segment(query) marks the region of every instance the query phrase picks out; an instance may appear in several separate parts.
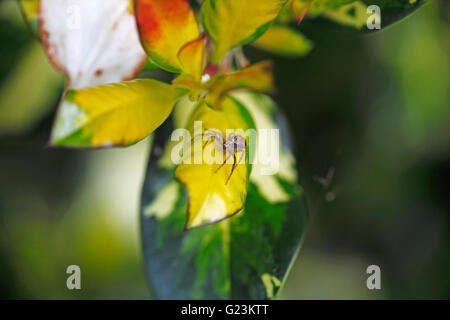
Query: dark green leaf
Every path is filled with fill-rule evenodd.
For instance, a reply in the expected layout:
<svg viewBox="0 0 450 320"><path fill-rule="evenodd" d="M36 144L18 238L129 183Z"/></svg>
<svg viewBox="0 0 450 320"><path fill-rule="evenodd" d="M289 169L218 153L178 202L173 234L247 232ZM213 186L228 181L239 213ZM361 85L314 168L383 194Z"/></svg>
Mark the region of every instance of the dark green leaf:
<svg viewBox="0 0 450 320"><path fill-rule="evenodd" d="M282 189L274 193L288 195L283 202L276 195L270 201L259 179L251 180L245 205L243 212L221 222L183 232L186 219L186 199L182 186L173 179L174 166L164 159L169 153L164 151L173 128L171 122L167 121L155 134L154 141L142 194L141 215L142 235L146 270L151 287L156 298L169 299L263 299L276 297L285 280L290 265L298 252L307 221L307 210L303 191L295 181L282 174L269 177ZM235 97L243 102L255 101L267 105L268 99L261 95L250 97L240 94ZM262 106L262 110L276 119L277 115L272 106ZM287 135L281 130L283 149L287 147Z"/></svg>
<svg viewBox="0 0 450 320"><path fill-rule="evenodd" d="M381 11L381 27L382 29L404 18L413 12L424 4L428 2L428 0L363 0L362 2L368 6L372 5L376 5L380 7ZM367 31L367 27L363 27L363 30ZM376 32L376 29L372 30Z"/></svg>
<svg viewBox="0 0 450 320"><path fill-rule="evenodd" d="M322 16L342 25L358 29L362 31L369 32L377 31L378 29L369 30L367 27L367 20L374 13L367 12L367 8L372 5L376 5L380 8L381 22L381 29L382 29L407 16L413 12L429 0L362 0L358 1L352 0L315 0L309 9L307 15L311 18ZM285 6L279 18L279 23L285 23L291 21L295 18L290 6ZM293 0L297 5L297 10L303 6L307 6L312 0Z"/></svg>

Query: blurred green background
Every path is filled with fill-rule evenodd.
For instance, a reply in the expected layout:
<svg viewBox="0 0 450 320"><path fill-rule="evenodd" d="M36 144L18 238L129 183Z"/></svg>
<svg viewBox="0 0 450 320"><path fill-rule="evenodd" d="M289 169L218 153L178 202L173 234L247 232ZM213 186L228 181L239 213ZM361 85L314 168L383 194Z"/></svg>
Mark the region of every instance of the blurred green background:
<svg viewBox="0 0 450 320"><path fill-rule="evenodd" d="M244 49L251 60L274 59L277 88L276 98L291 125L300 176L314 217L304 243L281 297L287 299L365 299L450 298L449 216L450 138L450 2L436 0L423 7L406 19L380 32L367 35L334 24L323 19L305 20L299 29L314 42L314 49L307 57L297 60L275 58L253 48ZM148 140L126 149L87 151L46 148L51 125L64 84L63 76L51 68L39 43L27 30L15 0L0 0L0 299L67 299L150 298L142 265L138 219L139 196L148 154ZM82 273L82 290L69 291L66 287L66 267L72 264L80 265ZM366 267L372 264L380 265L382 273L382 289L371 291L366 288Z"/></svg>

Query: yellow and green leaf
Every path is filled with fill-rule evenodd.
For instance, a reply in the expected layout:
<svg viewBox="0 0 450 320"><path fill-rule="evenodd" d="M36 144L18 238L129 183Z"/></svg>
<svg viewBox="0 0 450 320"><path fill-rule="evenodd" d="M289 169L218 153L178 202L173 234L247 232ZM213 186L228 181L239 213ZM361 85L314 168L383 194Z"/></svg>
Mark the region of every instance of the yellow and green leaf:
<svg viewBox="0 0 450 320"><path fill-rule="evenodd" d="M196 39L186 44L179 50L178 57L184 74L191 76L194 80L198 82L201 78L204 70L206 61L205 56L206 39L206 34L204 34Z"/></svg>
<svg viewBox="0 0 450 320"><path fill-rule="evenodd" d="M313 0L312 5L309 11L309 12L312 16L316 16L327 10L337 9L338 8L353 2L355 2L358 0ZM311 2L311 0L296 0L294 1L298 3L301 2Z"/></svg>
<svg viewBox="0 0 450 320"><path fill-rule="evenodd" d="M106 85L76 90L69 90L65 96L60 106L51 138L51 144L58 146L91 147L126 146L135 143L144 138L161 125L170 114L176 102L187 91L155 80L143 79L116 84Z"/></svg>
<svg viewBox="0 0 450 320"><path fill-rule="evenodd" d="M322 0L291 0L291 4L290 4L292 12L297 22L297 24L300 24L304 18L311 8L313 6L317 3L321 1Z"/></svg>
<svg viewBox="0 0 450 320"><path fill-rule="evenodd" d="M211 59L216 63L220 62L227 52L234 47L254 41L267 30L282 8L288 0L205 0L201 8L202 20L204 26L216 47Z"/></svg>
<svg viewBox="0 0 450 320"><path fill-rule="evenodd" d="M358 29L362 29L366 25L368 17L367 12L367 5L360 1L356 1L340 7L333 9L327 10L323 12L323 16L329 19L342 25L352 27Z"/></svg>
<svg viewBox="0 0 450 320"><path fill-rule="evenodd" d="M178 56L179 51L183 46L199 37L199 28L192 9L187 0L135 0L135 12L141 41L150 59L162 68L172 72L181 73L183 68Z"/></svg>
<svg viewBox="0 0 450 320"><path fill-rule="evenodd" d="M38 28L38 16L39 4L39 0L19 0L21 7L23 15L25 19L29 25L33 33L37 34L39 33Z"/></svg>
<svg viewBox="0 0 450 320"><path fill-rule="evenodd" d="M151 287L155 288L154 293L156 299L273 299L279 296L297 253L308 221L308 213L303 192L297 184L295 166L293 164L294 177L280 173L285 164L280 165L280 172L263 180L251 178L259 172L257 165L253 166L243 211L235 217L216 223L184 231L188 203L180 183L173 180L174 165L169 165L172 146L171 136L174 128L184 127L188 115L194 106L184 97L174 111L173 121L168 121L154 134L154 147L149 157L148 167L142 191L141 224L145 268ZM273 102L267 96L245 92L233 94L245 107L253 117L257 128L278 128L280 132L280 148L285 151L289 150L289 140L286 135L285 122L279 122L279 114ZM284 159L284 152L279 155Z"/></svg>
<svg viewBox="0 0 450 320"><path fill-rule="evenodd" d="M203 83L196 81L191 76L181 75L173 81L174 85L190 90L191 94L190 95L192 102L203 98L209 107L220 110L222 109L221 102L222 100L230 91L241 88L245 88L256 91L263 92L271 92L274 88L272 73L272 65L270 61L264 61L252 65L246 68L226 74L219 73L208 81Z"/></svg>
<svg viewBox="0 0 450 320"><path fill-rule="evenodd" d="M175 172L175 178L184 185L187 191L189 201L186 228L191 228L219 221L237 214L243 207L246 197L250 171L248 146L251 142L247 130L254 128L253 121L245 108L233 98L228 97L223 100L222 111L213 110L202 102L193 113L187 125L192 137L196 137L191 145L191 152L183 156L183 161L177 168ZM231 174L234 161L232 156L225 162L228 155L225 150L221 151L219 164L215 160L217 150L213 145L219 141L213 141L203 149L204 140L201 135L208 129L219 132L225 140L230 130L246 138L247 145L243 159ZM202 121L203 132L199 132L194 126L194 121ZM236 153L237 163L243 153Z"/></svg>
<svg viewBox="0 0 450 320"><path fill-rule="evenodd" d="M271 92L273 89L272 65L270 61L264 61L252 65L248 67L226 75L218 75L219 79L217 80L211 79L212 82L208 92L205 98L206 103L212 108L221 109L221 101L226 94L233 90L241 88L245 88L256 91L263 92Z"/></svg>
<svg viewBox="0 0 450 320"><path fill-rule="evenodd" d="M290 0L290 2L282 9L278 18L278 22L285 23L295 19L298 24L303 20L306 15L313 17L317 16L331 10L332 11L352 3L359 2L356 0Z"/></svg>
<svg viewBox="0 0 450 320"><path fill-rule="evenodd" d="M254 46L272 53L290 57L297 57L305 55L311 50L312 46L311 42L302 34L288 27L277 25L273 25L268 31L253 43Z"/></svg>
<svg viewBox="0 0 450 320"><path fill-rule="evenodd" d="M280 127L276 120L276 113L278 109L274 101L269 97L263 94L257 93L247 90L238 90L231 95L244 105L254 120L256 129L259 133L254 153L259 157L265 157L264 162L260 159L253 164L250 180L256 187L261 195L270 203L276 203L287 202L299 192L296 188L297 182L296 161L290 150L288 144L281 138L286 134L281 131L286 129ZM270 139L266 136L263 136L263 132L275 132L280 132L279 139ZM289 190L286 185L295 186Z"/></svg>

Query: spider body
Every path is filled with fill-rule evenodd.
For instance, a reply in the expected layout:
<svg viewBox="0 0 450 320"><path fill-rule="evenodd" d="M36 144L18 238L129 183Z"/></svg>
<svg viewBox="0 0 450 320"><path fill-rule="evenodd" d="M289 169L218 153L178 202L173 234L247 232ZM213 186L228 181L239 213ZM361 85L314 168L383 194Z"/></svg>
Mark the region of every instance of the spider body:
<svg viewBox="0 0 450 320"><path fill-rule="evenodd" d="M208 137L207 141L203 144L203 150L209 142L211 142L214 137L215 142L220 143L221 150L225 150L227 155L225 161L216 169L214 173L217 173L227 162L232 155L234 159L232 168L230 174L226 180L225 185L227 184L231 177L234 171L237 166L242 160L246 151L247 143L246 139L242 136L237 134L231 134L224 140L221 132L216 130L208 129L202 134L200 134L197 136ZM239 160L237 160L237 153L241 153Z"/></svg>

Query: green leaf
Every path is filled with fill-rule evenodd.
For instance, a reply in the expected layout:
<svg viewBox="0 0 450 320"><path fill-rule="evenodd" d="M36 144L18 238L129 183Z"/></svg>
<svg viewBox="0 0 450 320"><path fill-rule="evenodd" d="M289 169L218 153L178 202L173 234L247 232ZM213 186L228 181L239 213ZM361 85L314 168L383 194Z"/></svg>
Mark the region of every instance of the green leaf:
<svg viewBox="0 0 450 320"><path fill-rule="evenodd" d="M135 143L144 138L161 125L170 114L176 102L187 91L155 80L141 79L122 83L107 85L102 85L95 87L76 90L68 90L62 102L55 123L51 140L51 145L81 147L94 147L125 146Z"/></svg>
<svg viewBox="0 0 450 320"><path fill-rule="evenodd" d="M277 25L273 25L268 31L253 43L253 46L267 51L276 54L289 57L297 57L306 55L311 50L312 46L311 42L302 34L288 27Z"/></svg>
<svg viewBox="0 0 450 320"><path fill-rule="evenodd" d="M143 68L143 70L152 70L159 69L159 66L152 61L151 59L148 59L146 63Z"/></svg>
<svg viewBox="0 0 450 320"><path fill-rule="evenodd" d="M39 0L19 0L23 16L30 29L34 35L38 35L39 34L38 17Z"/></svg>
<svg viewBox="0 0 450 320"><path fill-rule="evenodd" d="M287 0L205 0L201 8L202 22L210 37L216 46L215 50L211 58L213 62L218 63L225 55L229 50L237 46L246 44L255 40L263 34L270 26L273 20L275 19Z"/></svg>
<svg viewBox="0 0 450 320"><path fill-rule="evenodd" d="M381 29L382 29L406 17L417 9L429 1L427 0L363 0L362 3L364 3L366 6L375 5L379 6L381 11ZM369 30L365 26L361 29L364 31L377 31L377 29ZM368 13L367 16L371 16Z"/></svg>
<svg viewBox="0 0 450 320"><path fill-rule="evenodd" d="M369 16L367 13L367 7L363 2L358 1L333 9L327 10L323 12L323 16L333 21L342 25L352 27L358 29L366 28L367 20Z"/></svg>
<svg viewBox="0 0 450 320"><path fill-rule="evenodd" d="M279 17L277 18L277 22L286 23L295 20L300 23L306 15L314 17L318 15L327 10L337 9L338 8L345 5L357 1L355 0L290 0L288 4L285 5L280 13Z"/></svg>
<svg viewBox="0 0 450 320"><path fill-rule="evenodd" d="M322 16L342 25L358 29L362 31L377 31L378 29L369 30L367 27L367 20L375 13L367 12L367 8L372 5L376 5L380 8L381 18L381 29L382 29L399 20L405 17L428 1L429 0L362 0L358 1L354 0L292 0L291 5L284 7L278 19L280 23L286 23L294 19L298 19L300 15L304 14L306 10L306 15L312 18Z"/></svg>
<svg viewBox="0 0 450 320"><path fill-rule="evenodd" d="M187 231L183 231L187 215L187 203L182 187L173 177L175 165L166 160L171 148L170 136L173 131L172 121L168 121L155 132L153 149L150 156L146 177L142 193L141 214L141 224L146 272L155 298L167 299L272 299L278 295L301 244L308 218L303 190L298 186L292 161L279 172L266 180L267 186L261 185L262 181L252 177L259 174L254 165L244 209L242 213L218 223L197 228ZM290 155L285 128L273 103L267 96L239 92L234 98L243 102L255 104L248 109L255 121L257 127L264 128L281 126L282 151ZM177 125L184 125L182 120L193 108L184 103L176 107L174 120Z"/></svg>
<svg viewBox="0 0 450 320"><path fill-rule="evenodd" d="M327 10L336 9L351 3L355 2L357 0L313 0L315 1L307 0L295 0L293 1L302 3L301 2L305 3L310 2L308 3L313 2L313 3L309 11L309 14L314 15L312 16L317 15Z"/></svg>

